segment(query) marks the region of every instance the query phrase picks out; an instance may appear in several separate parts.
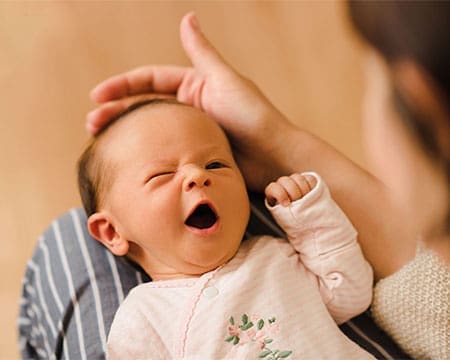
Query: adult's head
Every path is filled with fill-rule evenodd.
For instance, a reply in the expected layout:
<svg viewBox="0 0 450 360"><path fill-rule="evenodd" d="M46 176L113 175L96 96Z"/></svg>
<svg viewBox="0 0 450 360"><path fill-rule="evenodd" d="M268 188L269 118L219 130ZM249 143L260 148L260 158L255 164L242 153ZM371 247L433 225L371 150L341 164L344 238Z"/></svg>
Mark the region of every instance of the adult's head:
<svg viewBox="0 0 450 360"><path fill-rule="evenodd" d="M80 159L79 166L79 177L80 191L89 216L88 226L90 233L116 255L127 255L141 265L154 280L184 276L196 276L213 269L230 259L237 251L248 221L249 205L244 181L234 159L226 136L214 120L200 110L171 101L151 100L136 105L103 130L93 141ZM97 193L95 203L90 198Z"/></svg>
<svg viewBox="0 0 450 360"><path fill-rule="evenodd" d="M371 46L367 64L367 88L365 102L365 128L369 159L376 173L392 190L399 204L407 211L405 215L416 230L424 234L428 234L449 228L448 209L448 173L450 157L450 50L447 37L450 32L450 3L438 1L415 2L399 1L377 2L349 1L350 15L355 28Z"/></svg>

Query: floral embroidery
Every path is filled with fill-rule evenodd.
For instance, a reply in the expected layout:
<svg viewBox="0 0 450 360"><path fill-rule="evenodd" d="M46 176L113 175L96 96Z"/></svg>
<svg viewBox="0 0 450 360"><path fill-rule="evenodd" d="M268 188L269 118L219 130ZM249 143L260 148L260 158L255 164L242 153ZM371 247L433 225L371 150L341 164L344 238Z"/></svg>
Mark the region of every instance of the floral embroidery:
<svg viewBox="0 0 450 360"><path fill-rule="evenodd" d="M243 314L241 318L241 325L237 324L233 316L229 317L228 334L224 341L231 343L233 346L256 345L261 350L257 357L261 359L272 360L287 358L292 354L292 350L282 350L269 348L268 345L272 343L271 348L274 341L273 336L279 331L278 324L275 324L277 318L273 317L265 320L256 314L250 317L246 314Z"/></svg>

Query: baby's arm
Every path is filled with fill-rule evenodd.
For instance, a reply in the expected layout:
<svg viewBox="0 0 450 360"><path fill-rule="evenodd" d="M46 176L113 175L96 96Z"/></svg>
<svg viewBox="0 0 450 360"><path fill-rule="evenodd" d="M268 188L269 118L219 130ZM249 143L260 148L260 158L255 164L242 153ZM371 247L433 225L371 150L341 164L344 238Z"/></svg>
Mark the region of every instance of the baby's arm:
<svg viewBox="0 0 450 360"><path fill-rule="evenodd" d="M289 240L299 254L300 259L317 283L324 302L336 322L341 323L365 310L370 304L372 296L372 286L373 276L371 267L364 258L358 243L356 231L346 216L332 199L326 185L316 173L304 173L279 178L276 182L269 184L266 189L266 204L274 217L287 234Z"/></svg>

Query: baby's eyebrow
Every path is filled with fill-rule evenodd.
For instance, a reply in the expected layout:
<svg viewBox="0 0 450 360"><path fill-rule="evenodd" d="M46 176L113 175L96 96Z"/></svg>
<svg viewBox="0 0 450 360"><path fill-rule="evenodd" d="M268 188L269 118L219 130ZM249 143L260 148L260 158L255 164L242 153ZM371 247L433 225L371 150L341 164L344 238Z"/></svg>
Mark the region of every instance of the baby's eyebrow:
<svg viewBox="0 0 450 360"><path fill-rule="evenodd" d="M166 159L155 159L157 160L152 160L146 163L142 168L142 172L147 173L150 171L157 170L163 168L173 168L178 166L178 163L172 160Z"/></svg>
<svg viewBox="0 0 450 360"><path fill-rule="evenodd" d="M212 156L217 155L221 156L230 155L232 156L232 152L231 149L227 149L226 147L218 145L212 145L208 146L205 146L200 149L199 148L199 153L201 153L205 155L206 156Z"/></svg>

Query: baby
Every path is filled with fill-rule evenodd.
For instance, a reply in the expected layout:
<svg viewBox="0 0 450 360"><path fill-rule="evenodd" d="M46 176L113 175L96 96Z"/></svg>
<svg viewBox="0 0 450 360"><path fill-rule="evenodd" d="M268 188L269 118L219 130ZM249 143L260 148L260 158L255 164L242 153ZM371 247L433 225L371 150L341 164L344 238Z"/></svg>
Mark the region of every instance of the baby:
<svg viewBox="0 0 450 360"><path fill-rule="evenodd" d="M282 177L266 187L266 205L287 234L288 240L266 236L255 237L242 241L249 218L249 202L245 184L224 132L206 113L175 101L158 99L137 103L103 130L86 149L79 161L79 189L88 217L88 227L90 234L117 256L126 256L144 269L154 280L133 289L118 310L108 336L108 355L113 359L182 359L263 358L267 359L296 358L315 359L319 358L362 359L372 357L348 339L336 326L365 310L370 305L372 290L372 270L364 259L356 238L356 232L344 214L333 201L325 184L317 174L309 173Z"/></svg>

